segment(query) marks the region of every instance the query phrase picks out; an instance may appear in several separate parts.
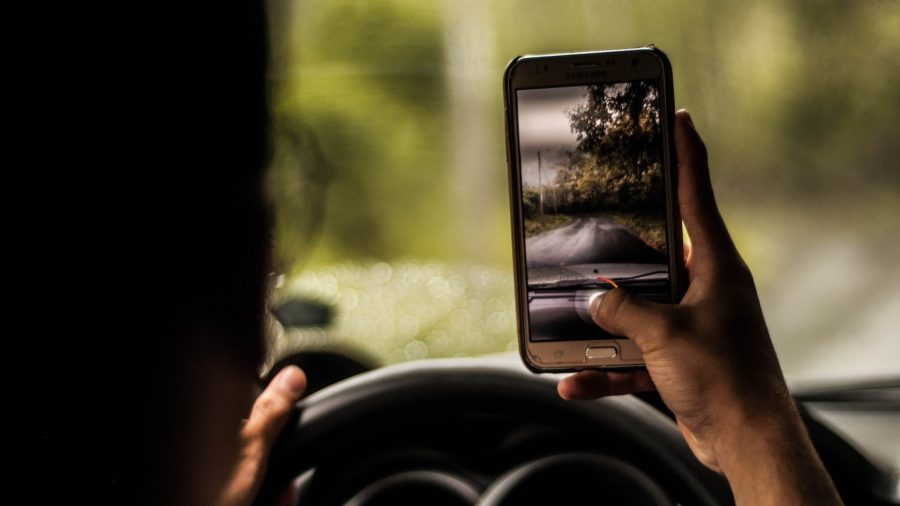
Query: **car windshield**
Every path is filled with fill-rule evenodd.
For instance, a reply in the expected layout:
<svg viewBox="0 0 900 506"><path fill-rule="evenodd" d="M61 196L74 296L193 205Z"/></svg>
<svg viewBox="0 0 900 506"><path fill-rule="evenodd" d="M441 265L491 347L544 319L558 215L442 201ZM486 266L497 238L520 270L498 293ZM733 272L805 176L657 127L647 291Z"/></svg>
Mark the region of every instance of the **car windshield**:
<svg viewBox="0 0 900 506"><path fill-rule="evenodd" d="M772 336L788 379L808 381L900 376L900 239L900 58L900 4L889 2L810 2L554 1L289 0L269 3L272 58L270 64L273 154L267 181L275 220L272 308L282 325L274 325L269 363L288 352L310 349L343 351L379 365L432 357L472 356L515 351L517 344L501 75L508 61L517 55L636 47L652 43L666 52L673 65L676 107L688 107L708 147L717 201L736 243L753 272ZM537 266L529 287L568 289L654 283L665 270L664 264L620 264L552 266Z"/></svg>

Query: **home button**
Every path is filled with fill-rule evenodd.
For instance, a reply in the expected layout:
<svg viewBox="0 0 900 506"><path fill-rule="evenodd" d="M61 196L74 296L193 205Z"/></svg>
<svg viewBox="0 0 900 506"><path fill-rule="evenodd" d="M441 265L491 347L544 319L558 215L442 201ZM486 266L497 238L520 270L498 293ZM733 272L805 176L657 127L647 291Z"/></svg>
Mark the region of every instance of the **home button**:
<svg viewBox="0 0 900 506"><path fill-rule="evenodd" d="M607 346L590 346L585 348L585 357L589 359L614 358L617 354L616 348Z"/></svg>

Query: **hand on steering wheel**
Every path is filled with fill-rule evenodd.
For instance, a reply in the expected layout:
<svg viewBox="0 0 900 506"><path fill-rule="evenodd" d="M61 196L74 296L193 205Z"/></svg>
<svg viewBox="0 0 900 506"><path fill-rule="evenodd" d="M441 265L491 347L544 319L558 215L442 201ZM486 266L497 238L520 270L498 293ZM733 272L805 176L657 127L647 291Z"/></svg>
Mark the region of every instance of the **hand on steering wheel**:
<svg viewBox="0 0 900 506"><path fill-rule="evenodd" d="M307 378L300 368L292 365L282 369L255 401L249 417L245 422L240 434L241 446L239 460L219 502L220 506L249 506L255 498L264 480L271 448L290 417L295 404L303 394L307 385ZM281 498L280 503L292 503L290 495Z"/></svg>

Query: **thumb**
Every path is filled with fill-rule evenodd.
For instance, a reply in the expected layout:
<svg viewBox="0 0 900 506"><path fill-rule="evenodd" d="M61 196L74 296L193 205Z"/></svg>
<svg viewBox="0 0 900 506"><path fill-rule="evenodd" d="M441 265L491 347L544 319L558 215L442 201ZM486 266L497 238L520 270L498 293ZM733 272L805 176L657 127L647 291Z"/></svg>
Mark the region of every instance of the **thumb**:
<svg viewBox="0 0 900 506"><path fill-rule="evenodd" d="M256 400L244 429L244 433L251 438L258 438L266 451L272 446L291 415L294 405L301 396L305 390L307 382L306 376L299 367L291 365L280 371Z"/></svg>
<svg viewBox="0 0 900 506"><path fill-rule="evenodd" d="M260 395L255 402L250 415L241 433L243 444L240 459L230 481L226 484L219 502L219 506L243 506L251 504L263 481L269 452L277 437L289 419L295 403L302 396L307 384L306 376L300 368L290 365L280 371Z"/></svg>
<svg viewBox="0 0 900 506"><path fill-rule="evenodd" d="M613 334L629 338L644 352L654 339L662 334L661 329L665 329L668 321L673 310L673 306L656 303L635 295L624 288L617 288L591 301L590 310L594 322L607 331Z"/></svg>

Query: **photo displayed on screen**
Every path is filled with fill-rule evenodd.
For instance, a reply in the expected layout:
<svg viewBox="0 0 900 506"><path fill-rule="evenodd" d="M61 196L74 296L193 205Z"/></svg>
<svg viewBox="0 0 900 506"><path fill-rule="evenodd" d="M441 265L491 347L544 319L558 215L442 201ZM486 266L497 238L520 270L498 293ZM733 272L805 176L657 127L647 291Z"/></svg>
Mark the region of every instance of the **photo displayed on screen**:
<svg viewBox="0 0 900 506"><path fill-rule="evenodd" d="M659 91L654 82L641 81L583 86L521 90L517 92L521 180L526 244L527 289L531 339L535 341L593 339L613 338L593 322L588 309L591 297L620 285L651 300L666 301L670 295L667 248L665 182L662 167L662 135L660 125Z"/></svg>

